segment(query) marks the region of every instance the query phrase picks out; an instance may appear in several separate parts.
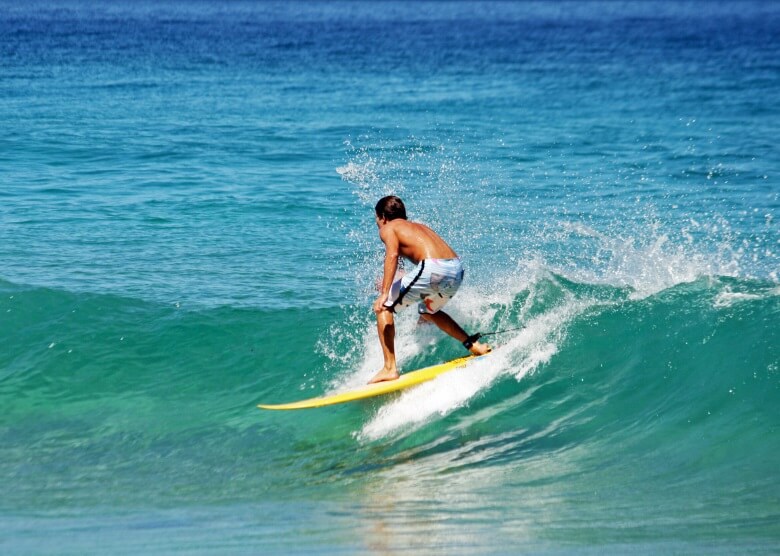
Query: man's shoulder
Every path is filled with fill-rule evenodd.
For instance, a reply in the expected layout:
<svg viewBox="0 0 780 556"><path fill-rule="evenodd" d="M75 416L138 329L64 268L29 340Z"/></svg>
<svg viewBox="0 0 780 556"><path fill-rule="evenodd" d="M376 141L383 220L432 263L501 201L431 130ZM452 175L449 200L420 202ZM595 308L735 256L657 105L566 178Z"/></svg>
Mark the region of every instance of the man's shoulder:
<svg viewBox="0 0 780 556"><path fill-rule="evenodd" d="M396 240L401 240L407 231L413 228L414 224L405 219L396 219L388 222L385 226L380 229L380 237L384 240L390 237L396 238Z"/></svg>
<svg viewBox="0 0 780 556"><path fill-rule="evenodd" d="M414 224L407 220L401 219L396 219L388 222L384 229L392 233L396 233L405 229L411 228Z"/></svg>
<svg viewBox="0 0 780 556"><path fill-rule="evenodd" d="M395 229L401 230L404 229L410 229L420 225L419 223L410 220L398 218L389 222L389 225Z"/></svg>

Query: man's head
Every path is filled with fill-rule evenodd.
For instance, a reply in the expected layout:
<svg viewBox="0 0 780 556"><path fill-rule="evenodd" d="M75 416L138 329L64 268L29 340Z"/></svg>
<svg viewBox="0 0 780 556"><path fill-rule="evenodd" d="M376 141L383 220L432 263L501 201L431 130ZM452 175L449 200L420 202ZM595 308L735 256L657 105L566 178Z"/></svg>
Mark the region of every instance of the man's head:
<svg viewBox="0 0 780 556"><path fill-rule="evenodd" d="M393 195L384 197L378 201L375 207L375 212L378 219L384 219L388 221L391 221L395 219L407 219L406 210L403 201L398 197Z"/></svg>

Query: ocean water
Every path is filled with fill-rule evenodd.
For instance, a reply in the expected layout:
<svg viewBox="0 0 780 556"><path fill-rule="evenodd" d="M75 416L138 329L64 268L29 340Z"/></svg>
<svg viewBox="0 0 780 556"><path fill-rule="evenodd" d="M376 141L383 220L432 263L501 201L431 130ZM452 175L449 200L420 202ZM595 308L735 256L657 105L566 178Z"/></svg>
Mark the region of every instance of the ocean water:
<svg viewBox="0 0 780 556"><path fill-rule="evenodd" d="M324 553L505 554L776 554L780 549L780 148L780 5L774 2L648 1L408 2L0 1L0 551L4 554ZM494 355L414 389L388 397L312 411L263 412L255 404L291 401L360 384L382 365L371 310L383 252L371 212L376 199L391 192L405 199L411 217L432 225L466 261L466 282L447 310L470 331L493 332ZM464 349L409 313L398 316L398 363L406 371L459 356Z"/></svg>

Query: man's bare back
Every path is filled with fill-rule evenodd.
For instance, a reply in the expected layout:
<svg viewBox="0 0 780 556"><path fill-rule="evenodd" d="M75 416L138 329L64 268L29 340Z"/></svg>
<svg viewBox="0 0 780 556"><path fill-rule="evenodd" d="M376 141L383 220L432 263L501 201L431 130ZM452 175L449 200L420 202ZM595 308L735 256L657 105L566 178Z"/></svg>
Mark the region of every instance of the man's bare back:
<svg viewBox="0 0 780 556"><path fill-rule="evenodd" d="M388 222L380 231L380 236L384 243L397 241L399 254L415 263L425 259L432 258L450 259L458 256L455 252L441 237L424 224L399 219Z"/></svg>

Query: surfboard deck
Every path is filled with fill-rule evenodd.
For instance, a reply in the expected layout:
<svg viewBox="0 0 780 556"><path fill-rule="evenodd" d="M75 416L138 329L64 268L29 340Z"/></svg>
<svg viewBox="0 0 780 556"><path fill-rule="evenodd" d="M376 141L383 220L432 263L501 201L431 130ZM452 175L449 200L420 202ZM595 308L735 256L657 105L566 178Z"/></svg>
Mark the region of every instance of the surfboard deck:
<svg viewBox="0 0 780 556"><path fill-rule="evenodd" d="M288 410L314 408L343 403L378 396L408 388L433 379L444 373L466 365L473 360L489 355L479 356L472 355L402 374L398 379L363 386L344 392L307 399L296 402L281 404L259 404L257 408L273 410Z"/></svg>

